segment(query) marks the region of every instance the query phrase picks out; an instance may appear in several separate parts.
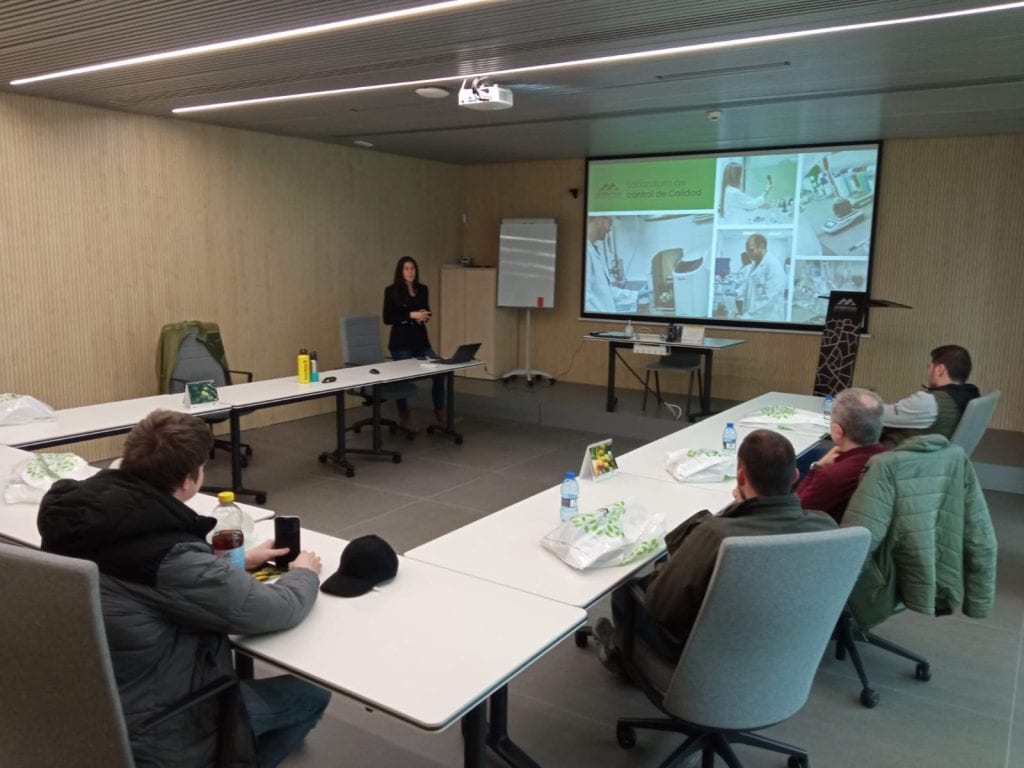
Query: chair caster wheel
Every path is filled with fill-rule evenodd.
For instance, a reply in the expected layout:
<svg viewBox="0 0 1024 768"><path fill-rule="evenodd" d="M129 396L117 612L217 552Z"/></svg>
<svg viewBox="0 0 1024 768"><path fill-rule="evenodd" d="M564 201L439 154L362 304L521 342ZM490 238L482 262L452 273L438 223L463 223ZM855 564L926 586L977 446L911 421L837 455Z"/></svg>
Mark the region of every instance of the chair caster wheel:
<svg viewBox="0 0 1024 768"><path fill-rule="evenodd" d="M915 670L915 676L918 681L927 681L931 679L930 665L926 663L918 663Z"/></svg>
<svg viewBox="0 0 1024 768"><path fill-rule="evenodd" d="M433 425L429 425L426 429L427 434L429 435L433 435L435 430Z"/></svg>
<svg viewBox="0 0 1024 768"><path fill-rule="evenodd" d="M326 453L321 453L318 457L318 462L321 464L326 464L328 460L328 454Z"/></svg>
<svg viewBox="0 0 1024 768"><path fill-rule="evenodd" d="M401 455L396 455L392 457L392 459L393 463L397 464L401 463L402 459Z"/></svg>
<svg viewBox="0 0 1024 768"><path fill-rule="evenodd" d="M788 757L787 764L788 768L809 768L809 760L807 756L794 756L796 755Z"/></svg>
<svg viewBox="0 0 1024 768"><path fill-rule="evenodd" d="M636 746L636 733L633 727L620 723L616 727L616 738L619 745L622 749L630 749Z"/></svg>
<svg viewBox="0 0 1024 768"><path fill-rule="evenodd" d="M350 429L352 429L353 433L358 434L361 432L361 427L357 426L354 426Z"/></svg>
<svg viewBox="0 0 1024 768"><path fill-rule="evenodd" d="M266 494L260 493L261 494L256 494L254 499L257 504L265 504L267 500Z"/></svg>
<svg viewBox="0 0 1024 768"><path fill-rule="evenodd" d="M244 469L245 468L247 468L249 463L247 459L243 456L240 460L240 467Z"/></svg>
<svg viewBox="0 0 1024 768"><path fill-rule="evenodd" d="M588 636L586 632L580 631L576 631L574 634L574 642L577 648L586 648L588 645Z"/></svg>
<svg viewBox="0 0 1024 768"><path fill-rule="evenodd" d="M872 689L868 688L864 688L860 695L860 703L867 708L874 708L878 703L880 698L878 693Z"/></svg>
<svg viewBox="0 0 1024 768"><path fill-rule="evenodd" d="M347 468L345 472L346 477L351 478L355 476L355 474L354 469L350 468Z"/></svg>
<svg viewBox="0 0 1024 768"><path fill-rule="evenodd" d="M244 449L244 454L246 457L250 457L253 455L253 451L251 447L252 446L246 446Z"/></svg>
<svg viewBox="0 0 1024 768"><path fill-rule="evenodd" d="M463 436L459 436L454 439L455 444L458 445L462 445L463 443Z"/></svg>

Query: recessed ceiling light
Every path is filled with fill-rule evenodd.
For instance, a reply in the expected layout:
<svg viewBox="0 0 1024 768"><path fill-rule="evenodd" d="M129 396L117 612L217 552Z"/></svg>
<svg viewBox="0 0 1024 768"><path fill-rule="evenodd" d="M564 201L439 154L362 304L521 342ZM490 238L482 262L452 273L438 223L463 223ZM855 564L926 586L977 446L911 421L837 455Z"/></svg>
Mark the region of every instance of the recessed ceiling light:
<svg viewBox="0 0 1024 768"><path fill-rule="evenodd" d="M1023 1L915 16L831 26L692 44L667 48L496 70L471 74L463 74L417 80L395 82L318 91L304 92L176 108L171 111L178 114L264 104L404 87L435 86L440 82L456 82L468 79L514 75L578 67L609 65L627 61L649 59L698 53L856 31L892 27L1024 8Z"/></svg>
<svg viewBox="0 0 1024 768"><path fill-rule="evenodd" d="M451 91L443 87L437 86L423 86L415 89L416 94L427 99L440 99L448 97L451 93Z"/></svg>
<svg viewBox="0 0 1024 768"><path fill-rule="evenodd" d="M446 0L441 2L310 26L215 43L112 61L13 80L9 83L16 86L94 72L121 68L166 60L182 58L275 42L373 24L398 20L458 9L497 0Z"/></svg>
<svg viewBox="0 0 1024 768"><path fill-rule="evenodd" d="M373 143L362 139L358 139L351 142L356 146L367 148L371 148L375 145Z"/></svg>

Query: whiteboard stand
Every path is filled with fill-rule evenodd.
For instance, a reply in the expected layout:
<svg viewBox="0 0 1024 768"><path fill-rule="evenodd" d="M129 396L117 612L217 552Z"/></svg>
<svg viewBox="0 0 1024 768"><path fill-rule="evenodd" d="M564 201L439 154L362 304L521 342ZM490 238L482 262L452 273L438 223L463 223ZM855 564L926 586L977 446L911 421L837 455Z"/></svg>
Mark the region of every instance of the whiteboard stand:
<svg viewBox="0 0 1024 768"><path fill-rule="evenodd" d="M548 379L552 385L555 383L555 377L548 373L530 368L531 334L531 310L526 308L526 367L508 372L503 376L503 380L507 382L515 379L520 376L525 376L528 386L533 386L533 380L535 377L539 379Z"/></svg>

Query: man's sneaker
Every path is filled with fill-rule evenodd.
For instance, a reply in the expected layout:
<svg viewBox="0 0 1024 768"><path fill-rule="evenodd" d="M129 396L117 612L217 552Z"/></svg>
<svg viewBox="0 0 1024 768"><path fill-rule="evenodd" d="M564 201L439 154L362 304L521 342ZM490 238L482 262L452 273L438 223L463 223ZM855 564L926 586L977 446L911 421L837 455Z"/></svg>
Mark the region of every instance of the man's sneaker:
<svg viewBox="0 0 1024 768"><path fill-rule="evenodd" d="M598 657L601 663L610 671L621 675L624 671L620 652L615 643L614 626L608 617L602 617L595 623L593 632Z"/></svg>

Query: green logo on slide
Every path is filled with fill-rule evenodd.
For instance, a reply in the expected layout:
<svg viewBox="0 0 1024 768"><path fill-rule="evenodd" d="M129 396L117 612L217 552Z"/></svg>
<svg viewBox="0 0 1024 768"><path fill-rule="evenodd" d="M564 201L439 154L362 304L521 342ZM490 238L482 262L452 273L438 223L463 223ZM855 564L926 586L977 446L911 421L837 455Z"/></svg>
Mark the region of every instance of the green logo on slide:
<svg viewBox="0 0 1024 768"><path fill-rule="evenodd" d="M598 161L590 165L587 208L589 213L628 211L709 211L714 208L715 158L676 158L659 160Z"/></svg>

